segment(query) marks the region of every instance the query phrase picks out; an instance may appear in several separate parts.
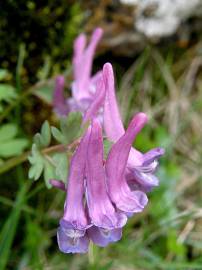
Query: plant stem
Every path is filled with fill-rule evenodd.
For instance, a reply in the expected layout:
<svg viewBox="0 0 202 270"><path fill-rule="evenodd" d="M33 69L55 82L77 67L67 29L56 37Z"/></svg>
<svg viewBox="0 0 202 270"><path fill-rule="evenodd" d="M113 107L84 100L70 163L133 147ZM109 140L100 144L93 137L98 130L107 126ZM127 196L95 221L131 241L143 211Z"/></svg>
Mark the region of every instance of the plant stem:
<svg viewBox="0 0 202 270"><path fill-rule="evenodd" d="M26 161L29 155L30 155L30 151L24 153L19 156L12 158L3 163L0 167L0 174L1 174L18 165Z"/></svg>
<svg viewBox="0 0 202 270"><path fill-rule="evenodd" d="M88 259L90 266L94 266L95 262L94 246L95 245L91 242L90 242L88 254Z"/></svg>
<svg viewBox="0 0 202 270"><path fill-rule="evenodd" d="M31 151L27 151L20 155L21 156L14 157L8 160L1 165L0 166L0 174L4 173L9 170L26 161L31 153ZM55 152L59 152L62 151L62 152L71 150L73 148L80 142L80 139L78 139L76 140L70 144L66 146L62 144L51 146L42 150L41 151L42 154L50 154Z"/></svg>

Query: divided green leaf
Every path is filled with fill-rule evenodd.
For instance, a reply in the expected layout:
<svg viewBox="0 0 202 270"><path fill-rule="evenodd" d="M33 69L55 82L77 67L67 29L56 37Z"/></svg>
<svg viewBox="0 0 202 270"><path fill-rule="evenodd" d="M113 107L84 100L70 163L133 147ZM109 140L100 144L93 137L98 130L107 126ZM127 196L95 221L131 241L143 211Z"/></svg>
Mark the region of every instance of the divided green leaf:
<svg viewBox="0 0 202 270"><path fill-rule="evenodd" d="M67 153L55 153L53 156L53 160L56 166L55 172L56 176L56 179L61 180L66 184L67 180L68 172L68 160Z"/></svg>
<svg viewBox="0 0 202 270"><path fill-rule="evenodd" d="M43 154L38 148L36 144L33 144L32 148L32 152L28 159L31 165L28 176L29 176L29 178L34 180L38 180L43 173L45 183L47 187L47 188L51 188L51 186L49 182L50 179L56 179L61 180L65 183L66 183L68 172L68 162L67 153L55 153L49 156Z"/></svg>
<svg viewBox="0 0 202 270"><path fill-rule="evenodd" d="M41 131L34 136L34 143L32 147L32 152L29 160L32 166L29 171L29 178L36 180L43 174L45 182L47 187L50 188L51 186L49 182L50 179L57 179L62 181L66 183L68 172L68 157L66 152L64 153L59 152L48 155L43 154L43 151L40 151L50 145L51 139L51 133L56 140L61 144L67 145L74 141L80 135L82 130L81 127L82 119L82 115L76 112L72 112L67 117L60 119L60 130L54 127L50 127L49 123L46 121L42 126Z"/></svg>
<svg viewBox="0 0 202 270"><path fill-rule="evenodd" d="M45 121L42 126L41 128L41 132L36 134L34 137L34 141L36 145L40 148L42 148L46 147L50 144L51 140L51 129L49 124L48 121Z"/></svg>
<svg viewBox="0 0 202 270"><path fill-rule="evenodd" d="M31 166L29 170L28 177L31 179L38 180L42 173L44 168L44 162L43 157L38 149L36 144L33 144L32 147L31 155L28 158L28 159L32 166Z"/></svg>
<svg viewBox="0 0 202 270"><path fill-rule="evenodd" d="M52 187L50 183L49 182L50 179L54 179L56 178L55 167L54 165L49 162L49 161L44 159L44 175L43 173L44 177L45 183L47 187L47 188L51 188Z"/></svg>
<svg viewBox="0 0 202 270"><path fill-rule="evenodd" d="M51 131L53 136L56 140L58 142L62 144L65 144L66 143L66 139L64 135L62 134L60 130L54 127L51 127Z"/></svg>

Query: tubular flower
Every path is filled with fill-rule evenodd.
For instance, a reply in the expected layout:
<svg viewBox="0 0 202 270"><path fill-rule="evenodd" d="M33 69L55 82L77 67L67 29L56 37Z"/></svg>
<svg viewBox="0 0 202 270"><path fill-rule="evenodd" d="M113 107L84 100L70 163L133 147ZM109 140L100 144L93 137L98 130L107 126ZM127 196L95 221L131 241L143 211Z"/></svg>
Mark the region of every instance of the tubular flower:
<svg viewBox="0 0 202 270"><path fill-rule="evenodd" d="M125 225L127 221L127 217L122 213L116 211L110 200L107 193L105 177L105 173L103 165L103 151L102 130L100 125L97 121L93 121L92 125L90 138L89 140L87 160L86 168L87 190L86 194L87 198L88 211L91 222L94 226L88 230L89 237L91 238L93 242L101 246L105 246L110 242L115 242L121 238L121 228Z"/></svg>
<svg viewBox="0 0 202 270"><path fill-rule="evenodd" d="M145 191L150 191L154 187L158 185L158 180L154 173L156 169L158 164L158 160L164 153L164 148L155 148L151 150L146 153L142 153L132 147L130 151L129 156L127 163L127 178L134 188L136 187ZM105 86L106 95L104 105L104 130L107 138L113 142L116 142L125 132L123 124L120 115L116 99L115 93L114 80L114 76L112 67L110 63L106 63L103 68L103 78Z"/></svg>
<svg viewBox="0 0 202 270"><path fill-rule="evenodd" d="M112 201L118 209L124 212L129 213L134 213L141 212L144 208L148 201L146 194L143 192L138 190L134 191L131 191L127 183L125 175L128 158L133 141L136 136L143 127L147 119L146 115L143 113L138 113L132 120L124 134L112 147L109 153L108 157L106 161L106 172L107 184L109 195Z"/></svg>
<svg viewBox="0 0 202 270"><path fill-rule="evenodd" d="M122 227L124 226L127 220L126 216L124 214L116 212L108 196L106 187L105 178L105 173L103 165L103 150L102 131L101 127L97 121L93 121L91 131L88 148L87 162L86 167L87 191L87 202L89 214L91 221L95 226L100 227L106 229L112 229Z"/></svg>
<svg viewBox="0 0 202 270"><path fill-rule="evenodd" d="M65 253L82 253L87 252L88 248L89 240L86 234L86 230L89 226L89 224L85 209L84 202L84 192L85 164L87 148L88 144L89 132L87 132L77 149L71 161L70 168L69 178L68 182L67 193L64 209L64 213L63 217L60 221L60 226L57 233L58 244L61 251Z"/></svg>
<svg viewBox="0 0 202 270"><path fill-rule="evenodd" d="M102 28L96 28L92 35L90 42L87 47L87 42L85 34L80 34L77 38L74 43L73 69L73 76L74 80L72 84L72 97L65 100L64 95L64 83L62 86L60 81L56 78L55 86L54 95L53 101L54 109L58 115L62 116L66 115L71 111L79 111L83 113L85 112L95 97L96 90L96 86L101 77L101 71L99 71L93 76L91 76L93 59L95 53L96 47L102 36L103 32Z"/></svg>
<svg viewBox="0 0 202 270"><path fill-rule="evenodd" d="M51 178L50 183L54 186L66 192L66 197L63 216L60 221L60 225L57 232L58 245L60 250L65 253L84 253L88 251L89 240L92 240L96 245L104 247L111 242L115 242L121 239L122 233L122 228L126 223L128 217L135 213L142 212L148 201L146 192L150 191L153 187L158 185L158 179L154 174L158 164L158 160L164 153L163 148L155 148L145 153L143 153L132 147L133 142L148 120L146 114L141 112L135 115L125 131L116 100L113 69L110 63L105 64L102 71L91 77L93 56L97 45L102 35L102 30L98 27L93 33L90 43L86 47L86 37L83 33L77 38L74 44L73 71L74 77L74 81L72 85L72 97L65 100L63 94L65 81L61 75L56 78L56 88L54 94L54 103L55 111L60 115L66 115L71 111L81 111L83 114L83 123L90 121L91 124L82 139L71 160L67 188L62 182ZM114 143L110 150L106 160L104 158L102 127L105 133L106 137Z"/></svg>
<svg viewBox="0 0 202 270"><path fill-rule="evenodd" d="M148 201L146 194L139 189L132 191L129 186L126 178L128 171L127 164L129 155L132 145L134 139L144 126L147 120L147 116L143 113L138 113L132 120L127 129L117 142L112 147L108 155L106 162L103 162L103 148L102 129L98 120L93 120L85 135L82 139L71 160L69 174L69 179L67 189L61 181L54 179L50 180L51 184L56 187L63 190L67 193L64 209L64 215L60 221L60 225L57 233L58 243L60 250L65 253L85 253L88 249L89 241L92 240L96 245L104 247L111 242L115 242L121 239L122 233L122 228L126 223L128 217L143 210ZM144 166L146 167L157 154L153 150L144 155L146 155Z"/></svg>

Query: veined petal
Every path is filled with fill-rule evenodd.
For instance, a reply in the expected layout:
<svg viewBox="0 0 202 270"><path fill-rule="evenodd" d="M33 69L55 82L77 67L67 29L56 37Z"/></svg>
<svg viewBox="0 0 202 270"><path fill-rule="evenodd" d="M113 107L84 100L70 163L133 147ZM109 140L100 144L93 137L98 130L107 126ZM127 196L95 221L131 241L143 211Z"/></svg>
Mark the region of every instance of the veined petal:
<svg viewBox="0 0 202 270"><path fill-rule="evenodd" d="M101 228L94 226L93 226L87 230L87 233L89 237L93 242L95 244L99 246L104 247L108 245L108 244L112 242L116 242L120 240L122 236L122 229L120 228L109 230Z"/></svg>
<svg viewBox="0 0 202 270"><path fill-rule="evenodd" d="M101 127L97 121L93 121L91 130L91 134L89 139L88 150L88 154L86 168L87 190L87 201L89 216L93 225L106 229L111 229L120 227L124 226L127 220L126 215L122 214L116 212L108 196L106 188L104 168L103 167L103 149L102 132Z"/></svg>
<svg viewBox="0 0 202 270"><path fill-rule="evenodd" d="M148 200L146 194L140 191L131 191L126 181L125 175L126 171L126 167L128 159L128 157L133 141L136 136L144 126L147 120L147 116L143 113L138 113L133 119L130 124L124 135L113 145L110 151L107 159L106 164L107 185L109 194L112 201L116 206L119 209L125 212L138 212L142 211Z"/></svg>
<svg viewBox="0 0 202 270"><path fill-rule="evenodd" d="M71 160L70 168L69 173L69 179L68 183L67 194L63 219L72 224L75 228L80 230L84 229L88 226L88 222L85 211L84 206L83 200L84 194L84 189L85 167L87 150L90 132L88 130L85 135L81 141L76 151Z"/></svg>
<svg viewBox="0 0 202 270"><path fill-rule="evenodd" d="M142 155L143 156L143 160L142 165L136 166L135 167L133 163L130 167L128 163L128 172L126 175L127 180L133 190L138 188L146 192L147 192L151 191L154 187L158 186L159 182L158 178L154 175L155 172L158 165L158 160L164 153L164 149L162 148L155 148Z"/></svg>
<svg viewBox="0 0 202 270"><path fill-rule="evenodd" d="M74 82L72 86L72 94L74 98L78 101L84 98L89 98L92 94L90 90L91 86L91 78L92 66L93 58L95 53L96 47L102 36L103 32L104 31L100 28L96 28L92 35L91 39L88 46L84 49L86 42L83 41L87 38L84 35L80 36L76 42L74 47L76 51L73 60L74 78Z"/></svg>
<svg viewBox="0 0 202 270"><path fill-rule="evenodd" d="M84 57L85 62L82 64L85 64L85 69L86 77L90 78L92 70L92 65L93 59L95 52L97 46L99 42L102 37L103 33L103 30L99 27L95 29L92 35L91 39L87 48L86 49Z"/></svg>
<svg viewBox="0 0 202 270"><path fill-rule="evenodd" d="M154 174L150 173L146 173L138 171L134 169L135 170L131 170L128 174L127 172L126 177L127 182L132 190L140 190L145 192L149 192L155 187L159 185L159 181L157 177Z"/></svg>
<svg viewBox="0 0 202 270"><path fill-rule="evenodd" d="M115 142L123 135L125 131L123 125L119 111L116 99L114 81L114 77L112 65L110 63L106 63L103 68L103 78L106 90L106 95L104 107L104 128L106 135L108 139L114 142Z"/></svg>
<svg viewBox="0 0 202 270"><path fill-rule="evenodd" d="M86 41L86 35L82 33L75 39L74 43L74 47L73 64L73 71L74 79L77 80L79 79L79 77L82 73L83 66L81 66L81 62L83 57L84 51L85 53Z"/></svg>
<svg viewBox="0 0 202 270"><path fill-rule="evenodd" d="M157 177L153 174L152 173L148 173L140 172L136 170L134 170L134 176L137 182L144 188L145 192L148 192L152 190L152 188L153 188L159 185L159 181Z"/></svg>
<svg viewBox="0 0 202 270"><path fill-rule="evenodd" d="M104 106L104 128L107 138L113 142L116 142L125 132L123 124L121 118L117 102L115 93L114 76L112 65L110 63L106 63L103 68L103 77L105 85L106 91L106 96ZM129 166L133 166L142 164L142 153L135 149L136 148L131 148L129 156L128 161Z"/></svg>
<svg viewBox="0 0 202 270"><path fill-rule="evenodd" d="M144 154L143 157L144 161L143 162L143 166L146 166L152 163L156 160L158 160L163 154L164 156L165 150L162 148L158 147L153 149L152 149Z"/></svg>
<svg viewBox="0 0 202 270"><path fill-rule="evenodd" d="M66 253L85 253L88 251L89 239L86 234L86 231L75 229L75 227L68 223L63 220L60 222L60 226L57 231L57 239L59 248L61 252Z"/></svg>
<svg viewBox="0 0 202 270"><path fill-rule="evenodd" d="M53 95L53 105L55 112L59 115L64 116L68 114L69 113L69 109L66 103L64 96L64 90L65 80L64 76L60 75L56 77L55 82L55 87Z"/></svg>
<svg viewBox="0 0 202 270"><path fill-rule="evenodd" d="M130 151L128 159L128 163L127 165L128 167L132 167L132 168L136 166L140 166L143 162L143 154L139 151L133 147L132 147Z"/></svg>

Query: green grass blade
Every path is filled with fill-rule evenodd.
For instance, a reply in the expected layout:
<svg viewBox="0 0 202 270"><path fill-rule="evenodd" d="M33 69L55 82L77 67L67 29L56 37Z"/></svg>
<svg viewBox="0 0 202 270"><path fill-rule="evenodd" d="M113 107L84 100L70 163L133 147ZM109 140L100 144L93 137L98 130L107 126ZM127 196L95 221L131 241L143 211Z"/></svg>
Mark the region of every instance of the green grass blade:
<svg viewBox="0 0 202 270"><path fill-rule="evenodd" d="M16 200L12 210L8 218L2 228L0 234L0 269L2 270L6 269L6 266L8 262L8 260L10 256L11 247L15 236L18 223L23 205L25 201L26 193L28 188L28 184L24 183L18 192Z"/></svg>

